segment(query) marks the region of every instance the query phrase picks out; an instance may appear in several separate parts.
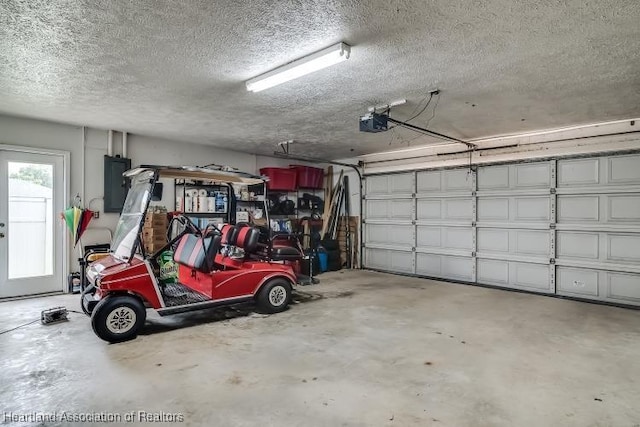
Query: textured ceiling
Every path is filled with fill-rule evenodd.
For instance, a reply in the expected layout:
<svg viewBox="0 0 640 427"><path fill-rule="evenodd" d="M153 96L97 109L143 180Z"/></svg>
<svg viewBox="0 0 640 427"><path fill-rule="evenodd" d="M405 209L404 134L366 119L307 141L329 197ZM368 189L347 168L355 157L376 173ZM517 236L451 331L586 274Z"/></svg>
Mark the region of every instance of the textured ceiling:
<svg viewBox="0 0 640 427"><path fill-rule="evenodd" d="M277 142L292 139L299 142L290 148L292 152L336 158L387 150L430 141L408 130L368 134L358 133L358 117L370 106L405 97L409 102L391 113L400 119L409 117L430 88L439 88L442 92L429 128L461 139L633 117L640 114L640 6L637 0L526 0L424 1L394 0L376 1L332 0L233 1L151 0L140 1L82 0L56 1L0 0L0 112L206 144L265 154L273 153ZM260 93L247 92L243 81L341 40L353 46L351 60ZM431 108L411 123L424 126L433 113Z"/></svg>

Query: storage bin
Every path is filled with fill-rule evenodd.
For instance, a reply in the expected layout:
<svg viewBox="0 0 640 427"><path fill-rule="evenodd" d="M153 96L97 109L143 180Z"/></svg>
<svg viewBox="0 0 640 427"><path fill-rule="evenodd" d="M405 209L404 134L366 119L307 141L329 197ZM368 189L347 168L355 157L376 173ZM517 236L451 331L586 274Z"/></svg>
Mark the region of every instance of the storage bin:
<svg viewBox="0 0 640 427"><path fill-rule="evenodd" d="M323 188L324 182L324 169L299 165L290 165L290 168L296 171L297 177L297 187L300 188L319 189Z"/></svg>
<svg viewBox="0 0 640 427"><path fill-rule="evenodd" d="M260 169L260 174L268 177L269 179L267 186L268 190L295 191L296 189L297 175L296 170L293 169L283 168L268 167Z"/></svg>
<svg viewBox="0 0 640 427"><path fill-rule="evenodd" d="M320 272L326 272L328 269L328 265L329 261L328 254L324 252L318 252L317 255L319 262L319 267Z"/></svg>

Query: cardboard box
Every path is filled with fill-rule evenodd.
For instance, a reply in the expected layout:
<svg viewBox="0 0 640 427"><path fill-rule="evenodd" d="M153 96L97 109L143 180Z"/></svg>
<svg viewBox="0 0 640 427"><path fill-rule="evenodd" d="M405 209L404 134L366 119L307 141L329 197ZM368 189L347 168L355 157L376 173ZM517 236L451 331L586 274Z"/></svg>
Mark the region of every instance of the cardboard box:
<svg viewBox="0 0 640 427"><path fill-rule="evenodd" d="M148 243L163 243L167 242L167 240L166 235L153 235L149 236L143 236L143 242Z"/></svg>
<svg viewBox="0 0 640 427"><path fill-rule="evenodd" d="M162 244L150 244L146 245L145 243L145 251L148 253L154 253L161 249L166 245Z"/></svg>
<svg viewBox="0 0 640 427"><path fill-rule="evenodd" d="M165 227L156 227L154 228L143 228L143 235L146 239L147 236L151 237L158 236L165 238L167 233L167 228Z"/></svg>
<svg viewBox="0 0 640 427"><path fill-rule="evenodd" d="M167 214L163 213L147 213L145 217L144 226L147 227L163 227L166 229L168 226L168 221Z"/></svg>

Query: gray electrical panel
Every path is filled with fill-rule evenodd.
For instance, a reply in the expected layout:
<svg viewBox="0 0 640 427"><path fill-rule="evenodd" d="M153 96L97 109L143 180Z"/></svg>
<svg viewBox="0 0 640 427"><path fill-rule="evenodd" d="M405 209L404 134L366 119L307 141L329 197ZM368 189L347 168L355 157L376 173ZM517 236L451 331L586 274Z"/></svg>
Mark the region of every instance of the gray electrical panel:
<svg viewBox="0 0 640 427"><path fill-rule="evenodd" d="M123 173L131 168L131 159L126 158L105 156L104 159L104 212L109 213L119 213L123 207L129 186L128 181L123 177Z"/></svg>

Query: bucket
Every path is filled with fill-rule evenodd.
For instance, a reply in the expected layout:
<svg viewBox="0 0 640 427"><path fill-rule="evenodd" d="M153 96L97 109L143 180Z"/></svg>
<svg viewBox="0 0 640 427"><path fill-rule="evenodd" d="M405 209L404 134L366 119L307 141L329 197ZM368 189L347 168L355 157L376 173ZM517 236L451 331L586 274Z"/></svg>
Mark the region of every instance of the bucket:
<svg viewBox="0 0 640 427"><path fill-rule="evenodd" d="M325 252L318 252L317 254L319 262L320 272L326 272L328 269L328 254Z"/></svg>

